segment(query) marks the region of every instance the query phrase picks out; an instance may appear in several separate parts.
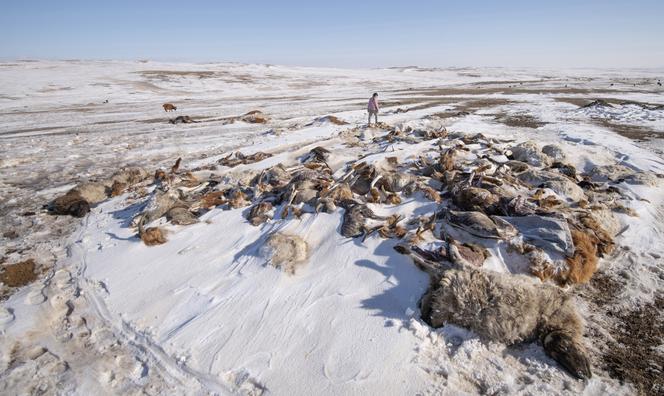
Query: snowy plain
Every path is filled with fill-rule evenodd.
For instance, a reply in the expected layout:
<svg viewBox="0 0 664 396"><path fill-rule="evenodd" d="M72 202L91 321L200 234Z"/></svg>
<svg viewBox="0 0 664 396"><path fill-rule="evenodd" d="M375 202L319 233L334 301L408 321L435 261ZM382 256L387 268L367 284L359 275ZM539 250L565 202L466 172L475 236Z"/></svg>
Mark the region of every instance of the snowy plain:
<svg viewBox="0 0 664 396"><path fill-rule="evenodd" d="M664 90L655 83L664 72L649 70L420 69L416 67L368 70L325 69L263 65L92 61L26 61L0 64L0 191L4 232L18 229L18 237L4 236L0 253L9 263L33 257L45 271L39 280L15 291L0 303L1 390L11 393L116 394L527 394L633 394L634 388L597 367L588 383L573 379L535 343L508 346L482 340L466 329L452 325L433 330L419 318L418 301L428 286L428 276L392 249L397 241L371 236L365 240L344 238L337 232L343 212L311 214L254 227L248 224L241 209L212 209L197 224L186 227L167 225L169 242L156 248L142 245L126 221L141 210L141 202L129 205L126 194L101 203L82 221L49 216L40 207L80 181L107 176L122 166L169 167L180 156L187 168L210 166L232 151L274 153L273 158L231 169L215 168L220 177L281 164L292 165L312 147L323 145L336 154L335 169L370 153L347 149L342 132L359 125L361 142L385 132L366 128L366 101L372 92L380 92L381 122L402 127L433 128L505 139L560 145L578 170L617 163L650 174L664 174L664 146L656 136L664 131ZM642 199L633 201L638 217L620 215L621 226L630 226L617 240L619 253L599 263L608 274L625 273L626 287L612 309L627 309L652 302L664 283L664 189L660 186L627 185L623 187ZM303 270L290 277L266 264L260 248L274 230L302 236L311 252ZM403 201L389 213L422 214L435 210L435 203L417 197ZM270 117L268 124L224 123L225 119L258 109ZM490 270L513 272L516 266L498 249L491 249ZM590 328L596 331L607 317L579 299ZM389 154L407 160L418 156L413 146L395 143ZM179 114L189 115L200 123L172 125L167 120ZM612 101L611 108L581 107L600 97ZM350 125L338 125L316 119L335 114ZM164 113L162 103L177 103L177 114ZM653 134L644 140L628 133ZM624 132L623 123L638 129Z"/></svg>

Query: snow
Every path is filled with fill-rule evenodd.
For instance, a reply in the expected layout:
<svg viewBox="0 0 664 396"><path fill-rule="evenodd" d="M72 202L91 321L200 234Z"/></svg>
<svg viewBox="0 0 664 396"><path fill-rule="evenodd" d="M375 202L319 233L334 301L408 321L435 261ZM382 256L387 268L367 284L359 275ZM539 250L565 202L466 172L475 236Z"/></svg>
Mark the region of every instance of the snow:
<svg viewBox="0 0 664 396"><path fill-rule="evenodd" d="M628 394L634 390L599 371L587 384L570 378L535 342L511 347L478 339L471 331L451 325L432 330L419 317L418 301L428 286L428 276L392 249L398 241L371 236L365 240L343 238L339 232L342 212L305 214L301 218L250 227L240 209L213 209L192 226L166 225L168 243L146 248L126 224L141 210L141 201L130 204L126 194L101 203L80 223L54 223L40 214L30 225L41 231L58 226L71 231L52 239L35 231L21 242L9 242L0 253L14 259L10 246L33 243L39 255L52 255L54 264L42 279L21 289L0 303L0 391L52 389L74 394L138 392L188 394L504 394ZM186 167L205 166L234 151L273 153L274 157L218 174L227 178L282 163L291 165L312 147L322 144L336 154L329 166L340 170L346 161L377 161L389 155L411 161L432 143L395 143L385 152L370 151L370 139L383 132L367 130L356 149L346 149L342 132L366 122L366 99L377 90L384 105L380 121L406 128L446 126L447 130L559 146L578 170L616 163L650 173L664 173L662 141L635 142L593 122L598 117L664 131L664 112L629 104L610 109L583 109L555 99L560 97L594 99L591 93L522 93L508 88L529 80L544 91L569 84L584 90L608 90L609 81L626 78L623 72L594 70L424 69L341 70L260 65L93 61L43 61L0 64L0 173L0 194L8 210L24 205L33 210L81 180L109 175L120 166L137 164L151 170L170 165L181 156ZM626 305L649 301L663 283L654 268L662 268L664 224L663 187L621 184L638 199L631 202L639 217L620 216L621 224L630 226L617 242L631 248L629 271L635 284L626 294ZM277 231L301 236L308 245L308 261L291 276L269 265L260 248L269 234ZM628 71L629 81L612 86L610 96L662 105L662 90L632 86L632 82L656 78L656 71ZM496 86L505 91L451 94L452 102L416 108L432 100L420 91L439 88L472 89ZM489 98L510 100L470 114L440 119L429 115L454 110L457 103ZM380 214L432 213L436 205L416 195L393 208L373 207ZM518 262L500 246L489 247L493 257L485 265L493 271L521 272ZM493 119L496 114L528 115L547 123L538 128L510 127ZM221 119L259 109L272 119L268 124L223 123ZM188 114L202 123L171 126L167 118ZM351 124L343 125L313 121L330 113ZM161 103L177 103L177 113L163 113ZM49 350L32 359L35 344ZM25 228L28 220L19 219L10 224Z"/></svg>

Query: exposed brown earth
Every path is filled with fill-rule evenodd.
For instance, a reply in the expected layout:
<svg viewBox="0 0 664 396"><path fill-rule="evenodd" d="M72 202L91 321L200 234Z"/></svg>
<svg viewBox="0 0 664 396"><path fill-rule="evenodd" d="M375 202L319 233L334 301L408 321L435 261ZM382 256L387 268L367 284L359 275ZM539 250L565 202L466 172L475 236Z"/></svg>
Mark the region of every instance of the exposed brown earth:
<svg viewBox="0 0 664 396"><path fill-rule="evenodd" d="M596 119L595 122L600 125L628 138L635 140L648 140L652 138L660 138L664 137L664 131L660 132L655 131L646 127L634 125L620 124L604 119Z"/></svg>
<svg viewBox="0 0 664 396"><path fill-rule="evenodd" d="M514 115L500 114L495 117L495 120L511 127L518 127L533 128L533 129L540 128L548 123L541 121L534 117L526 114Z"/></svg>
<svg viewBox="0 0 664 396"><path fill-rule="evenodd" d="M21 287L34 281L38 275L35 271L35 261L29 258L28 260L17 263L4 266L3 270L0 274L0 282L1 282L10 287Z"/></svg>
<svg viewBox="0 0 664 396"><path fill-rule="evenodd" d="M628 382L634 385L639 393L645 395L660 395L664 393L664 354L661 350L661 346L664 342L664 296L658 295L653 303L649 304L628 312L616 311L608 311L606 315L615 317L617 325L610 331L613 339L607 342L608 349L603 357L605 368L613 378L616 378L623 382Z"/></svg>

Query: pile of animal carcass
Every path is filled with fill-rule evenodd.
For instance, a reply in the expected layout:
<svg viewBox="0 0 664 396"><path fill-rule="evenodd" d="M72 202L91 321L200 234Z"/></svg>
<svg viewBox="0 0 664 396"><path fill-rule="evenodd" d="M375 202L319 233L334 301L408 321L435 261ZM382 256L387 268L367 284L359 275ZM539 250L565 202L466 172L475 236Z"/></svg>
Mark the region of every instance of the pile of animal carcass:
<svg viewBox="0 0 664 396"><path fill-rule="evenodd" d="M204 180L180 168L180 159L170 171L157 170L153 179L147 179L145 170L129 169L98 185L99 194L88 202L83 193L91 188L83 184L55 201L51 207L60 214L84 215L90 204L130 188L136 199L145 199L144 209L133 223L146 246L167 242L163 230L150 224L163 217L174 224L186 225L198 222L200 215L213 208L228 209L244 208L248 223L256 227L266 222L291 221L307 213L344 211L340 233L347 238L366 238L371 234L400 240L395 249L412 257L416 264L431 276L431 286L421 301L422 319L436 328L450 322L467 327L486 338L509 344L539 339L547 353L576 377L589 378L591 372L582 339L583 326L570 294L562 286L587 282L598 268L598 258L613 251L615 237L622 231L614 212L636 216L628 206L632 196L617 184L616 179L630 183L656 183L658 178L617 165L596 168L585 175L567 162L563 150L555 144L541 147L530 141L520 143L440 130L397 129L381 124L382 133L364 143L364 149L382 154L377 161L355 160L334 171L328 164L334 153L323 147L316 147L290 167L281 164L254 171L227 184L214 176ZM499 243L513 254L522 255L532 275L498 273L481 268L490 254L486 247ZM378 206L395 206L412 196L436 202L436 209L423 216L379 216L373 210ZM293 257L277 259L289 274L295 272L296 264L307 259L304 241L278 236L269 240L269 245L289 244ZM218 162L229 169L240 164L257 163L272 155L260 152L250 155L230 154ZM388 154L387 147L415 147L405 160ZM425 251L423 241L438 240L439 249Z"/></svg>

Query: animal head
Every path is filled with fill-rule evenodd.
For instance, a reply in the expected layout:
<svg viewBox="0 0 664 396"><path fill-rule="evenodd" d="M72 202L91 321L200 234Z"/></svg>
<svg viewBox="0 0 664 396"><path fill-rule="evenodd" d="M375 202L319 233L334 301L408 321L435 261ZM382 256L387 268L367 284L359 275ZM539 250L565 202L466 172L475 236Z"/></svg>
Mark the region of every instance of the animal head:
<svg viewBox="0 0 664 396"><path fill-rule="evenodd" d="M574 376L580 379L590 379L592 375L589 362L587 357L585 349L580 342L562 331L557 330L547 334L542 341L545 352L552 358L558 362Z"/></svg>

